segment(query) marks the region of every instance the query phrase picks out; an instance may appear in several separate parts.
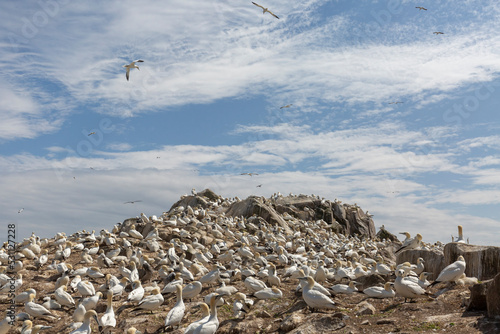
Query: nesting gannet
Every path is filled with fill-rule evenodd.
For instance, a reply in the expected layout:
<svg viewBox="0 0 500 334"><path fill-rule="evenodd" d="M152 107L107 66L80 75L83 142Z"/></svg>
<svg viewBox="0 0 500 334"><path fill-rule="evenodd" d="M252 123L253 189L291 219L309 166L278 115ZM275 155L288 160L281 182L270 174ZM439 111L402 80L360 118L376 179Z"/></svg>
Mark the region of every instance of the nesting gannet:
<svg viewBox="0 0 500 334"><path fill-rule="evenodd" d="M464 258L461 254L456 261L446 267L442 270L437 278L430 286L433 286L441 282L449 282L457 280L465 271L466 267L466 263Z"/></svg>
<svg viewBox="0 0 500 334"><path fill-rule="evenodd" d="M28 289L24 292L21 293L16 296L15 295L14 302L17 303L24 303L29 300L29 295L33 293L36 298L36 290L32 288L31 288L29 289Z"/></svg>
<svg viewBox="0 0 500 334"><path fill-rule="evenodd" d="M424 259L421 257L420 256L417 260L417 264L415 268L413 268L413 270L415 273L415 274L419 275L424 271L425 267L424 263L425 263Z"/></svg>
<svg viewBox="0 0 500 334"><path fill-rule="evenodd" d="M92 283L86 280L84 281L80 281L77 285L76 287L78 292L80 293L82 297L90 296L94 296L96 294L95 289Z"/></svg>
<svg viewBox="0 0 500 334"><path fill-rule="evenodd" d="M182 293L185 299L191 299L197 296L202 290L202 283L198 281L194 281L184 287Z"/></svg>
<svg viewBox="0 0 500 334"><path fill-rule="evenodd" d="M84 320L81 326L70 333L68 334L91 334L92 330L91 329L90 322L91 318L94 318L97 324L99 324L98 317L97 319L97 314L94 310L90 310L85 313Z"/></svg>
<svg viewBox="0 0 500 334"><path fill-rule="evenodd" d="M134 311L141 310L148 310L152 312L160 307L164 301L164 299L160 292L160 289L157 287L152 290L152 295L146 297L142 300L141 300L136 308L134 308Z"/></svg>
<svg viewBox="0 0 500 334"><path fill-rule="evenodd" d="M185 329L184 334L193 334L194 330L202 323L207 322L210 316L210 310L209 306L205 303L200 303L199 306L201 309L202 315L201 319L197 320L192 323Z"/></svg>
<svg viewBox="0 0 500 334"><path fill-rule="evenodd" d="M233 303L233 311L234 317L238 317L237 318L241 316L242 312L247 313L250 311L250 307L253 306L254 302L253 300L248 298L245 294L239 292L235 294L235 299Z"/></svg>
<svg viewBox="0 0 500 334"><path fill-rule="evenodd" d="M367 288L363 290L363 294L364 293L370 297L375 298L391 298L395 296L395 291L390 287L395 283L387 282L386 282L384 286L385 287L378 287L376 286Z"/></svg>
<svg viewBox="0 0 500 334"><path fill-rule="evenodd" d="M422 235L418 233L417 233L415 237L409 240L407 244L405 245L404 245L394 252L397 253L406 250L418 248L422 239Z"/></svg>
<svg viewBox="0 0 500 334"><path fill-rule="evenodd" d="M342 284L337 284L333 286L330 288L333 292L343 294L351 294L359 290L355 287L355 284L358 283L354 281L350 281L348 285Z"/></svg>
<svg viewBox="0 0 500 334"><path fill-rule="evenodd" d="M314 289L315 282L312 276L308 276L304 277L299 277L299 280L307 281L307 283L304 287L302 292L302 296L304 300L309 307L313 309L320 309L327 308L331 309L335 307L335 303L326 295Z"/></svg>
<svg viewBox="0 0 500 334"><path fill-rule="evenodd" d="M176 287L177 299L175 304L171 310L168 313L165 319L165 328L177 326L177 328L180 324L185 312L185 305L183 301L183 290L181 285L177 285Z"/></svg>
<svg viewBox="0 0 500 334"><path fill-rule="evenodd" d="M21 329L21 334L38 334L40 330L44 330L52 328L52 326L47 326L39 325L33 326L33 325L32 321L28 320L25 320ZM1 334L1 330L0 332Z"/></svg>
<svg viewBox="0 0 500 334"><path fill-rule="evenodd" d="M283 295L282 291L275 287L271 287L273 288L266 288L258 291L253 294L256 298L261 299L278 299L283 297Z"/></svg>
<svg viewBox="0 0 500 334"><path fill-rule="evenodd" d="M28 301L25 304L25 309L26 313L35 318L37 317L52 316L54 315L51 312L41 305L37 304L33 301L35 297L35 295L30 293Z"/></svg>
<svg viewBox="0 0 500 334"><path fill-rule="evenodd" d="M142 300L144 295L145 291L141 284L142 283L138 280L137 280L133 282L133 286L134 288L129 294L126 301L131 303L136 304Z"/></svg>
<svg viewBox="0 0 500 334"><path fill-rule="evenodd" d="M214 334L217 330L219 326L219 321L217 315L217 306L216 308L217 299L221 296L213 295L210 301L210 315L207 321L203 322L194 329L193 334Z"/></svg>
<svg viewBox="0 0 500 334"><path fill-rule="evenodd" d="M103 296L101 292L97 292L95 295L81 299L80 304L84 306L87 311L90 310L95 309L100 298Z"/></svg>
<svg viewBox="0 0 500 334"><path fill-rule="evenodd" d="M43 297L44 303L41 305L48 309L51 310L56 310L61 309L61 305L56 301L51 299L51 297L49 296Z"/></svg>
<svg viewBox="0 0 500 334"><path fill-rule="evenodd" d="M72 317L75 322L82 322L84 318L86 311L85 307L80 303L75 309L75 310Z"/></svg>
<svg viewBox="0 0 500 334"><path fill-rule="evenodd" d="M455 283L458 285L471 285L476 284L478 283L478 279L475 277L466 277L466 275L464 272L459 278L455 280Z"/></svg>
<svg viewBox="0 0 500 334"><path fill-rule="evenodd" d="M263 10L263 14L265 14L267 12L276 18L279 19L279 17L270 11L266 8L254 2L252 2L255 6L259 7Z"/></svg>
<svg viewBox="0 0 500 334"><path fill-rule="evenodd" d="M255 278L251 276L250 276L246 278L244 282L246 288L252 292L252 293L256 292L265 288L267 288L267 285L262 281Z"/></svg>
<svg viewBox="0 0 500 334"><path fill-rule="evenodd" d="M396 272L396 279L394 283L395 290L400 296L404 297L406 303L407 298L413 299L414 298L421 297L425 295L425 289L418 284L411 280L404 278L404 271L405 270L401 269Z"/></svg>
<svg viewBox="0 0 500 334"><path fill-rule="evenodd" d="M140 71L139 66L135 65L136 62L143 62L145 61L138 59L140 60L136 60L127 65L124 65L122 66L126 68L126 77L127 81L129 81L129 77L130 69L132 68L136 68Z"/></svg>
<svg viewBox="0 0 500 334"><path fill-rule="evenodd" d="M115 327L116 325L116 319L112 304L113 292L109 290L108 289L107 296L107 307L105 312L102 316L100 320L100 325L103 327Z"/></svg>
<svg viewBox="0 0 500 334"><path fill-rule="evenodd" d="M65 291L67 291L67 287L68 286L64 285L56 289L54 294L57 302L62 306L66 306L71 308L75 306L75 302L71 295Z"/></svg>

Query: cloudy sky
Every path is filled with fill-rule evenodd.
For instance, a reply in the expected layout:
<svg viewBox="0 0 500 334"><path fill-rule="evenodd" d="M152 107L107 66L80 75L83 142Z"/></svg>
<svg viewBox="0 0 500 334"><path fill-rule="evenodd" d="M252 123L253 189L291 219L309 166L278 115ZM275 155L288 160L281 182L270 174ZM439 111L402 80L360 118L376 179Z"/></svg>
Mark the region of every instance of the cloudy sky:
<svg viewBox="0 0 500 334"><path fill-rule="evenodd" d="M450 241L460 223L471 243L499 246L500 214L500 5L497 0L397 1L257 0L278 16L278 20L246 0L90 1L47 0L35 1L21 0L0 2L0 69L2 76L0 83L0 207L5 228L0 238L5 242L8 223L16 223L19 239L32 233L51 238L57 231L98 230L142 213L159 215L185 194L208 187L225 197L301 193L355 203L372 214L377 228L383 224L392 232L422 233L426 242ZM126 81L124 65L137 59L143 60ZM240 175L251 171L259 176Z"/></svg>

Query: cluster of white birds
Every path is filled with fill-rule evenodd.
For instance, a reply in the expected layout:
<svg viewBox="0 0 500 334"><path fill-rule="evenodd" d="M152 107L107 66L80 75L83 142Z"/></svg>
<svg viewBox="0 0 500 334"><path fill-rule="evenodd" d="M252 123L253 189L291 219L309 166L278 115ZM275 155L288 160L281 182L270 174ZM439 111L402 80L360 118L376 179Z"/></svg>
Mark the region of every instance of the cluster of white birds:
<svg viewBox="0 0 500 334"><path fill-rule="evenodd" d="M94 326L107 333L123 320L127 324L138 312L148 316L151 312L164 316L163 329L184 328L185 333L215 333L219 325L217 306L232 303L233 317L242 317L253 309L255 302L284 298L283 282L297 282L296 290L312 310L335 308L334 295L359 293L357 280L364 276L375 274L385 275L389 280L385 285L365 288L362 292L371 298L392 298L398 295L406 299L426 296L426 288L430 285L426 278L423 258L414 265L407 262L396 267L385 263L380 251L390 246L390 241L364 239L354 236L349 237L332 232L324 220L303 220L284 213L287 226L273 225L256 216L245 218L240 216L232 217L225 214L231 204L241 200L218 197L214 198L203 197L204 206L193 207L180 205L157 217L144 215L116 224L111 231L103 230L99 233L80 231L69 236L61 232L49 239L42 239L35 234L19 243L16 252L15 277L7 274L6 267L0 267L0 293L7 297L12 277L17 295L14 302L24 306L24 311L15 315L22 333L36 333L70 317L74 321L63 328L62 333L89 334ZM433 284L454 281L466 284L464 257L460 256L456 262L445 268ZM422 242L419 234L413 239L406 233L408 240L399 251L419 247L436 247ZM202 317L191 323L184 323L186 313L193 314L199 307ZM37 276L38 286L23 282L23 273ZM5 247L0 250L0 261L4 266L10 262ZM10 328L7 317L0 324L0 334L6 334ZM271 199L255 198L261 202L281 200L282 194L275 194ZM105 311L97 313L99 303L106 303ZM176 303L170 307L165 306L175 294ZM137 333L136 327L128 327L127 333ZM186 196L188 201L203 195ZM360 210L347 204L342 204L347 208ZM393 274L396 280L389 281Z"/></svg>

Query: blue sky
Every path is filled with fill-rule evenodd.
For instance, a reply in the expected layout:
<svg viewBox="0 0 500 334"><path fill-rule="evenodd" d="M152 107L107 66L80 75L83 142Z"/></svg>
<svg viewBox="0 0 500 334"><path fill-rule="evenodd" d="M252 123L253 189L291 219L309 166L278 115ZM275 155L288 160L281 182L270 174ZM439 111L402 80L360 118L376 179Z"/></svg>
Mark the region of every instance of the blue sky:
<svg viewBox="0 0 500 334"><path fill-rule="evenodd" d="M184 193L209 188L226 197L269 196L276 192L312 194L357 204L372 214L377 228L383 224L392 232L422 233L426 242L450 241L460 223L471 243L500 246L496 233L500 230L500 114L500 4L496 1L340 1L310 0L293 2L281 0L256 1L281 17L277 20L248 1L115 1L75 3L66 0L4 1L0 4L1 103L0 108L0 207L5 225L16 222L20 239L34 232L46 238L57 232L111 228L115 223L140 214L161 215ZM132 69L128 83L123 65L140 58L140 70ZM239 175L246 172L259 173L252 177ZM123 204L136 199L143 202Z"/></svg>

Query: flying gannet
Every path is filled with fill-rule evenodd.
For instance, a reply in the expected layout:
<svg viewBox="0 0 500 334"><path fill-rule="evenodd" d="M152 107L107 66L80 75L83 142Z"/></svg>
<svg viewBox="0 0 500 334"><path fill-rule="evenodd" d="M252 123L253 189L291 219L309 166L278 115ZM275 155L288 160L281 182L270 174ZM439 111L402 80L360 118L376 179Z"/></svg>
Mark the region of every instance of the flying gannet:
<svg viewBox="0 0 500 334"><path fill-rule="evenodd" d="M137 202L142 202L142 200L137 200L133 201L129 201L123 203L125 204L133 204Z"/></svg>
<svg viewBox="0 0 500 334"><path fill-rule="evenodd" d="M432 33L436 35L443 34L445 33L438 31L437 31Z"/></svg>
<svg viewBox="0 0 500 334"><path fill-rule="evenodd" d="M276 18L279 19L279 17L270 11L266 8L254 2L252 2L255 6L259 7L263 10L263 14L265 14L267 12Z"/></svg>
<svg viewBox="0 0 500 334"><path fill-rule="evenodd" d="M421 6L416 6L418 7L414 7L420 10L418 11L423 10L427 11L427 9Z"/></svg>
<svg viewBox="0 0 500 334"><path fill-rule="evenodd" d="M280 109L287 108L291 107L293 104L290 104L280 107Z"/></svg>
<svg viewBox="0 0 500 334"><path fill-rule="evenodd" d="M126 77L127 81L129 81L129 77L130 69L133 68L137 68L139 71L139 66L135 65L136 62L145 62L142 60L136 60L127 65L124 65L122 66L126 68Z"/></svg>

